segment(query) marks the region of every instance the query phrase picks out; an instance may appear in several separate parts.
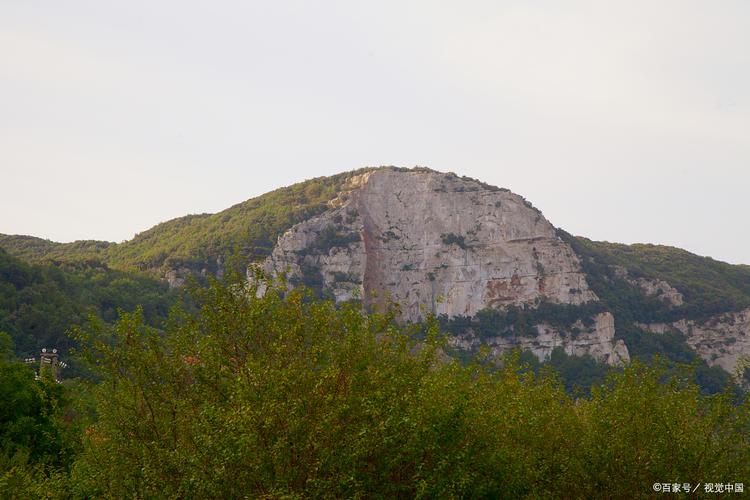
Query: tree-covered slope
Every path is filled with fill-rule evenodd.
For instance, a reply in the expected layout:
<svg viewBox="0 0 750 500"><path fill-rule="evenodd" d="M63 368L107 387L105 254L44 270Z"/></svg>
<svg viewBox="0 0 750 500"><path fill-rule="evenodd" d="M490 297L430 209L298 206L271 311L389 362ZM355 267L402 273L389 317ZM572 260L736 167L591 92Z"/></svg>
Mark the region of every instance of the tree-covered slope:
<svg viewBox="0 0 750 500"><path fill-rule="evenodd" d="M590 285L597 295L614 312L629 320L646 323L653 322L669 322L683 318L703 320L720 313L738 311L750 306L750 266L734 265L699 256L675 247L645 244L629 245L605 242L597 242L581 237L573 237L560 230L560 235L571 245L579 256ZM626 269L630 278L647 278L664 280L677 289L684 297L684 304L673 307L654 297L649 297L617 273L617 266Z"/></svg>
<svg viewBox="0 0 750 500"><path fill-rule="evenodd" d="M666 246L643 244L628 245L605 242L597 242L581 237L574 237L560 230L559 235L571 245L579 256L589 284L602 303L614 315L617 337L625 341L632 359L649 360L658 355L672 362L694 364L696 381L706 393L718 392L732 383L729 374L718 366L709 366L688 343L685 334L674 329L658 335L643 330L641 325L652 323L670 323L684 319L703 323L720 314L739 311L750 306L750 267L730 264L699 256L678 248ZM676 306L654 296L649 296L632 281L639 278L665 280L684 296L684 303ZM617 269L627 269L627 279Z"/></svg>
<svg viewBox="0 0 750 500"><path fill-rule="evenodd" d="M164 266L171 267L182 265L193 268L207 267L214 272L217 257L221 256L225 259L238 255L246 260L258 260L270 254L278 236L288 228L325 210L327 202L335 197L352 173L347 173L334 176L314 179L276 190L236 205L216 214L184 217L160 224L138 235L129 241L111 248L108 253L108 262L114 267L148 269Z"/></svg>
<svg viewBox="0 0 750 500"><path fill-rule="evenodd" d="M104 241L88 240L82 240L69 243L61 243L32 236L22 235L8 235L0 234L0 247L15 257L29 263L73 261L101 261L107 250L113 243Z"/></svg>
<svg viewBox="0 0 750 500"><path fill-rule="evenodd" d="M158 324L166 317L176 295L168 290L166 284L149 276L109 269L105 266L77 263L54 264L50 263L28 264L0 249L0 332L6 332L11 336L18 355L35 355L43 347L55 347L64 350L72 346L72 340L66 335L71 326L81 323L91 314L109 323L119 318L119 311L131 311L142 305L148 324Z"/></svg>
<svg viewBox="0 0 750 500"><path fill-rule="evenodd" d="M347 179L367 169L326 177L316 178L276 190L238 204L216 214L189 215L159 224L120 244L95 241L80 241L64 244L27 236L0 235L0 246L13 255L29 262L98 260L113 268L124 270L159 270L183 266L196 270L206 269L211 272L217 271L217 257L225 261L235 256L247 261L259 260L270 254L278 236L293 225L324 211L327 203L342 190Z"/></svg>

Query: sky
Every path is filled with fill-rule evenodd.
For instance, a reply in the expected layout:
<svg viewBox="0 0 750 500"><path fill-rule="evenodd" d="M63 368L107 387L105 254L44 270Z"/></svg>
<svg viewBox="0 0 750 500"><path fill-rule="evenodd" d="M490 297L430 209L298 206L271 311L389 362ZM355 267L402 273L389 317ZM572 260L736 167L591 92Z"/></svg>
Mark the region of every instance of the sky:
<svg viewBox="0 0 750 500"><path fill-rule="evenodd" d="M556 227L598 240L668 244L732 263L750 264L750 1L554 1L227 1L0 0L0 234L27 234L64 242L80 239L126 240L162 221L190 213L216 212L262 193L303 180L370 165L424 166L468 176L510 189L532 201Z"/></svg>

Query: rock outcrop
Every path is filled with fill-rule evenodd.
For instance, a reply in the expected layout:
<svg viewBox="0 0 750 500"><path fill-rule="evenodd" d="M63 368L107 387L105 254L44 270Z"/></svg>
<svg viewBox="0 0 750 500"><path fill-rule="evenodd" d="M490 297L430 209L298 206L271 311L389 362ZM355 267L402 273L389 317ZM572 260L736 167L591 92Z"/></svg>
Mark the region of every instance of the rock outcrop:
<svg viewBox="0 0 750 500"><path fill-rule="evenodd" d="M629 362L630 358L627 348L622 340L615 340L614 317L609 313L601 313L593 317L593 325L587 328L580 320L566 329L559 329L545 323L536 326L536 335L523 337L511 336L494 336L487 339L481 339L470 331L454 337L450 340L451 345L462 350L477 351L483 344L489 346L493 355L498 356L512 349L529 350L541 361L548 360L554 349L560 347L569 355L580 356L589 355L598 361L614 366L619 366Z"/></svg>
<svg viewBox="0 0 750 500"><path fill-rule="evenodd" d="M616 274L632 285L637 287L647 296L652 296L664 301L670 305L676 307L684 304L684 299L681 293L667 282L659 279L645 278L632 278L626 269L620 266L613 266Z"/></svg>
<svg viewBox="0 0 750 500"><path fill-rule="evenodd" d="M639 327L654 334L662 334L671 330L677 330L684 335L688 344L711 366L719 366L731 374L736 375L750 364L750 308L739 312L722 314L714 317L703 323L685 319L669 324L660 323L646 324L638 324Z"/></svg>
<svg viewBox="0 0 750 500"><path fill-rule="evenodd" d="M220 254L216 259L215 268L211 269L207 266L199 267L194 266L190 267L186 265L175 265L174 267L168 268L164 272L162 279L168 283L170 289L181 288L191 278L207 278L211 276L222 279L224 275L224 262L223 258Z"/></svg>
<svg viewBox="0 0 750 500"><path fill-rule="evenodd" d="M303 283L340 301L357 299L367 306L379 306L390 300L399 305L402 320L418 321L427 314L472 316L484 308L501 309L508 306L534 307L541 302L578 305L598 299L589 288L577 257L571 248L558 237L553 226L523 198L507 190L486 185L474 180L426 170L379 169L353 177L344 192L329 203L329 210L293 227L280 237L271 255L263 264L264 271L272 275L286 275L291 284ZM570 354L590 354L599 360L616 365L629 360L627 349L621 341L615 343L613 317L606 313L596 316L594 328L585 329L576 336L543 324L536 326L539 334L534 337L509 339L499 336L490 342L496 354L514 347L528 348L542 359L559 346ZM470 349L478 339L469 340L469 332L461 345Z"/></svg>
<svg viewBox="0 0 750 500"><path fill-rule="evenodd" d="M368 305L385 302L388 298L401 305L403 320L418 320L427 312L450 315L473 315L482 308L512 305L533 305L543 300L555 303L579 304L597 299L589 288L574 251L558 238L554 228L542 215L519 195L472 180L430 171L404 171L380 169L353 178L349 190L331 203L331 210L295 226L279 238L278 244L263 266L271 274L288 274L292 281L302 281L329 292L339 301L358 298Z"/></svg>
<svg viewBox="0 0 750 500"><path fill-rule="evenodd" d="M182 266L175 269L170 269L165 272L163 279L168 283L170 290L181 287L185 284L192 271L190 268Z"/></svg>

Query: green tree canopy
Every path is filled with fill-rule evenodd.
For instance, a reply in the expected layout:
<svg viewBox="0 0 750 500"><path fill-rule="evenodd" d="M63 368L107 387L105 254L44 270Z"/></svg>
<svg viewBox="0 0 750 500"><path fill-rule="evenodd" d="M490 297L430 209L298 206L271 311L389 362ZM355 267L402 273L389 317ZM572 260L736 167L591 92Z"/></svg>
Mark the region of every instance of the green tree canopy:
<svg viewBox="0 0 750 500"><path fill-rule="evenodd" d="M98 422L88 429L70 483L79 496L190 497L210 498L271 497L531 497L579 498L605 496L649 497L652 482L741 481L750 477L749 407L733 405L727 396L703 397L689 378L637 363L613 375L589 398L571 399L555 376L542 370L539 375L510 357L501 365L485 359L465 366L448 358L434 322L424 337L415 329L397 326L388 314L364 314L357 307L314 301L306 291L273 286L260 298L255 288L238 283L195 290L198 312L174 311L164 334L144 324L140 311L124 317L112 328L97 322L77 333L103 380L97 390Z"/></svg>

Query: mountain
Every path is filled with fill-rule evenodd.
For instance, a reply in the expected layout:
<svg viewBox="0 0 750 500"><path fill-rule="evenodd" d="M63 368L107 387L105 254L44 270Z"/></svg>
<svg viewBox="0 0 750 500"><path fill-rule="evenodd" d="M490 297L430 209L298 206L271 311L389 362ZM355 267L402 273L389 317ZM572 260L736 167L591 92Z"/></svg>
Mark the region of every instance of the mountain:
<svg viewBox="0 0 750 500"><path fill-rule="evenodd" d="M425 170L381 169L352 176L343 193L329 203L329 209L284 233L262 267L270 274L288 274L291 283L302 283L340 301L358 298L368 307L389 299L400 305L402 320L418 321L429 312L442 317L447 328L455 334L455 347L475 351L485 344L496 354L517 347L533 352L540 360L548 358L560 346L570 355L589 355L609 365L627 363L633 353L640 358L661 352L683 361L695 361L695 352L707 362L734 374L750 351L750 324L747 320L750 295L750 269L703 258L675 248L647 245L618 245L575 238L555 228L530 203L514 193L467 178Z"/></svg>
<svg viewBox="0 0 750 500"><path fill-rule="evenodd" d="M341 301L358 300L366 307L379 307L390 300L399 305L401 320L418 322L429 313L437 315L458 353L473 353L485 347L496 354L518 346L543 360L562 355L588 356L601 363L614 366L659 354L673 361L697 364L706 385L717 385L742 372L750 352L750 267L726 264L671 247L648 245L622 245L577 238L555 227L522 196L469 178L425 169L380 168L355 171L299 183L244 202L216 214L192 215L162 223L121 244L91 241L61 244L26 236L0 236L0 246L15 257L39 266L95 266L122 273L144 273L178 288L188 276L219 275L228 264L241 269L252 263L270 275L286 275L290 285L305 284L321 296Z"/></svg>
<svg viewBox="0 0 750 500"><path fill-rule="evenodd" d="M71 243L58 243L30 236L0 235L0 246L13 255L31 263L45 262L98 261L112 268L127 271L144 271L168 279L172 285L179 284L188 274L215 273L222 268L223 262L232 256L251 261L266 257L272 250L278 236L293 225L324 211L328 201L335 197L352 173L345 173L329 177L318 178L276 190L238 204L216 214L189 215L159 224L121 244L99 241L78 241Z"/></svg>
<svg viewBox="0 0 750 500"><path fill-rule="evenodd" d="M454 345L463 349L473 349L486 342L498 353L516 347L530 350L541 359L549 357L556 346L563 346L570 354L589 355L614 366L630 360L626 346L614 338L613 316L604 310L594 310L589 306L598 300L589 287L578 258L571 247L559 238L555 229L532 205L516 194L469 179L425 170L405 171L383 169L354 176L325 212L295 226L280 237L277 246L264 263L264 271L273 274L288 274L292 283L299 282L328 294L338 301L360 298L366 307L381 305L387 298L400 306L402 320L418 322L428 313L449 317L473 317L485 310L547 306L577 307L581 314L568 324L554 325L544 321L531 325L527 335L519 335L514 325L499 326L491 338L479 339L475 330L468 328L461 332ZM580 330L573 339L572 329Z"/></svg>

